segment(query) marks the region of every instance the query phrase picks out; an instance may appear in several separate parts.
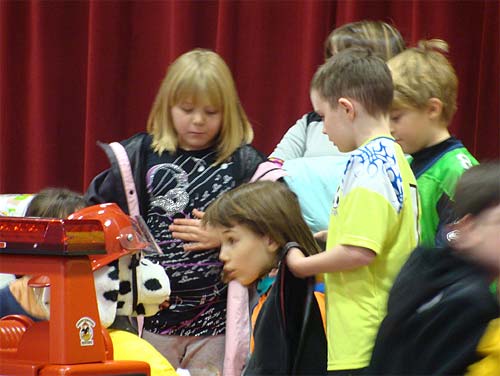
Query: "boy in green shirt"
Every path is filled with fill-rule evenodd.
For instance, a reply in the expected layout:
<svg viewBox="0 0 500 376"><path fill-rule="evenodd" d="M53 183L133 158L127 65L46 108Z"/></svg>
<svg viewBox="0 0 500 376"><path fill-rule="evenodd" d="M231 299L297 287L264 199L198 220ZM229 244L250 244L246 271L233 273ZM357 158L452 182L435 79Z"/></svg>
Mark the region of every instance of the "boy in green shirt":
<svg viewBox="0 0 500 376"><path fill-rule="evenodd" d="M329 225L326 252L306 257L298 249L292 248L286 258L291 271L300 278L325 272L328 352L328 373L334 375L360 375L369 363L375 338L379 325L386 313L386 304L390 288L396 275L418 241L418 215L416 181L400 147L390 135L389 122L389 111L393 97L393 88L391 75L385 63L367 50L349 49L340 52L330 59L316 72L311 85L311 100L315 110L324 120L324 131L342 152L351 152L343 178L334 201Z"/></svg>
<svg viewBox="0 0 500 376"><path fill-rule="evenodd" d="M408 49L387 61L393 77L394 87L394 100L392 104L390 122L392 134L401 146L404 152L411 155L410 165L416 177L422 211L420 222L420 244L429 247L445 245L446 225L456 220L453 208L453 198L456 182L465 170L478 163L460 141L450 135L448 127L456 110L458 80L452 65L440 51L447 52L448 48L446 42L438 39L428 41L420 41L418 47Z"/></svg>

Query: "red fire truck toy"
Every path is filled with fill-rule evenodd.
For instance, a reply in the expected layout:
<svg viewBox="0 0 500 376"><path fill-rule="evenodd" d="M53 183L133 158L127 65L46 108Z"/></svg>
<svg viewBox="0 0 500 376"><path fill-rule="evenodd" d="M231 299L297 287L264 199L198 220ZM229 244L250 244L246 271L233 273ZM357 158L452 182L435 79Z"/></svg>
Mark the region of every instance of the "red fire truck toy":
<svg viewBox="0 0 500 376"><path fill-rule="evenodd" d="M98 310L92 270L88 255L106 253L102 223L97 220L73 220L0 217L0 272L29 275L46 275L50 281L50 320L35 322L25 316L6 316L0 319L0 375L11 376L17 375L30 376L84 376L95 375L150 376L149 364L138 361L114 361L112 343L106 330L101 326Z"/></svg>

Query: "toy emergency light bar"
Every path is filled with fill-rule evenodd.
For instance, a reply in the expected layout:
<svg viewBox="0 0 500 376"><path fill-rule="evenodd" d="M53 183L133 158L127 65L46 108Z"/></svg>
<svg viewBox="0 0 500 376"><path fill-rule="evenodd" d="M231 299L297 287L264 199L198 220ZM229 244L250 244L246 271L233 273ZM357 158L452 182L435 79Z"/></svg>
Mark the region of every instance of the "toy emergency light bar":
<svg viewBox="0 0 500 376"><path fill-rule="evenodd" d="M105 241L103 229L101 222L97 220L76 220L21 217L0 217L0 254L54 255L61 256L73 256L106 253L105 248Z"/></svg>

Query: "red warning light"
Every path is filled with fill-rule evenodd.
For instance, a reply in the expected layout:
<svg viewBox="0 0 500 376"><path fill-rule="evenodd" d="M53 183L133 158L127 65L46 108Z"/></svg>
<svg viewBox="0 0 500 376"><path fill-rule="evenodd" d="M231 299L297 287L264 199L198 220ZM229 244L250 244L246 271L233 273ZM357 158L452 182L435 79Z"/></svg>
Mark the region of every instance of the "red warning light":
<svg viewBox="0 0 500 376"><path fill-rule="evenodd" d="M75 220L20 217L0 217L0 253L31 254L72 255L94 254L99 253L106 253L105 246L104 234L101 222L97 220Z"/></svg>

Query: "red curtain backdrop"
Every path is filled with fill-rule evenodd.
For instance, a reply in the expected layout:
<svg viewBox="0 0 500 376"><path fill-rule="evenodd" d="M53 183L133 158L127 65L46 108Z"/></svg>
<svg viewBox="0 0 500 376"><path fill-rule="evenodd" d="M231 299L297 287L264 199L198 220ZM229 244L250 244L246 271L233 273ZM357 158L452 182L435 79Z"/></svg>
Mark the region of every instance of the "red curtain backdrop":
<svg viewBox="0 0 500 376"><path fill-rule="evenodd" d="M232 70L242 102L254 126L256 135L254 145L268 154L295 120L310 109L308 88L313 72L323 60L323 42L330 31L343 23L365 19L385 20L394 24L410 44L424 38L442 38L452 46L450 56L460 80L459 109L450 128L480 160L499 158L500 129L499 108L499 1L489 1L244 1L4 1L0 2L0 193L34 192L47 186L63 186L83 192L92 177L109 165L103 153L96 145L96 140L107 141L121 140L145 129L150 106L169 63L180 54L196 47L213 49L222 55Z"/></svg>

